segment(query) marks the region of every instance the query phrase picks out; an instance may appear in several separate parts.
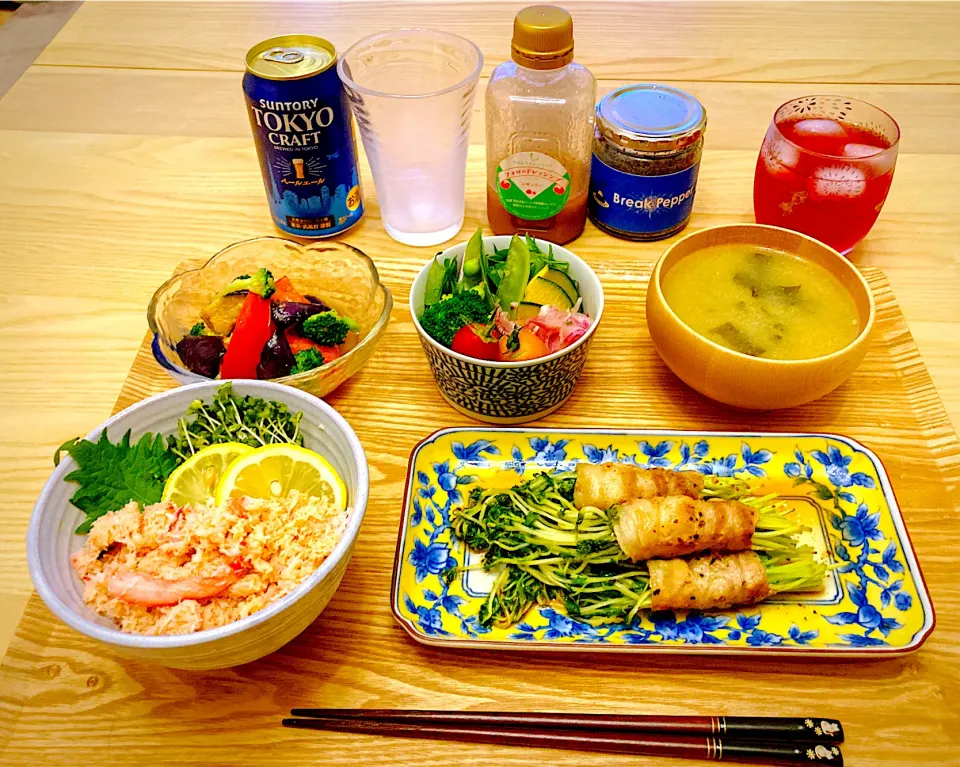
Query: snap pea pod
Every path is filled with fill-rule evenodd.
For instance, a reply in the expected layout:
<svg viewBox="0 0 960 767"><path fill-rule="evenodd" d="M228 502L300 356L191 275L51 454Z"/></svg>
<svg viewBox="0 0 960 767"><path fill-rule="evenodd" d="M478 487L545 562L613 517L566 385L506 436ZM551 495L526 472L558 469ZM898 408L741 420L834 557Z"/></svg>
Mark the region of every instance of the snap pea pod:
<svg viewBox="0 0 960 767"><path fill-rule="evenodd" d="M424 295L424 306L427 307L440 301L442 293L442 288L446 269L444 263L441 262L438 257L435 257L428 273Z"/></svg>
<svg viewBox="0 0 960 767"><path fill-rule="evenodd" d="M450 258L444 263L445 269L441 290L441 296L447 296L458 292L458 284L460 268L460 262L455 258Z"/></svg>
<svg viewBox="0 0 960 767"><path fill-rule="evenodd" d="M501 309L512 318L516 317L517 307L523 298L529 279L531 254L527 245L519 236L514 235L511 241L504 266L503 275L498 287L496 297Z"/></svg>
<svg viewBox="0 0 960 767"><path fill-rule="evenodd" d="M483 287L483 294L491 311L495 309L495 297L496 285L493 280L489 264L488 256L485 249L481 248L479 262L481 278L481 283Z"/></svg>
<svg viewBox="0 0 960 767"><path fill-rule="evenodd" d="M497 285L493 278L489 257L486 251L482 251L480 258L481 275L489 294L492 296L495 295Z"/></svg>
<svg viewBox="0 0 960 767"><path fill-rule="evenodd" d="M451 258L445 261L441 261L436 256L428 273L424 294L424 304L425 308L440 301L442 297L454 293L456 289L459 266L456 258Z"/></svg>
<svg viewBox="0 0 960 767"><path fill-rule="evenodd" d="M462 271L463 271L463 283L464 287L469 288L473 287L481 282L482 277L481 262L481 255L483 247L482 234L482 228L478 228L467 244L464 255Z"/></svg>

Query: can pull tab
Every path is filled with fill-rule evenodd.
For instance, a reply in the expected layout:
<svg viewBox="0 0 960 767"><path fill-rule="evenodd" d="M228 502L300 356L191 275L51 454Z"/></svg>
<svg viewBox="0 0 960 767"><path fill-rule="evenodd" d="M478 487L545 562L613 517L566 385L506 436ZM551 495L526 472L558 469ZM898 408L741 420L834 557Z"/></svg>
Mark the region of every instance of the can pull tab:
<svg viewBox="0 0 960 767"><path fill-rule="evenodd" d="M303 61L305 57L303 53L295 49L281 48L275 48L270 50L263 55L263 59L266 60L286 64L294 64Z"/></svg>

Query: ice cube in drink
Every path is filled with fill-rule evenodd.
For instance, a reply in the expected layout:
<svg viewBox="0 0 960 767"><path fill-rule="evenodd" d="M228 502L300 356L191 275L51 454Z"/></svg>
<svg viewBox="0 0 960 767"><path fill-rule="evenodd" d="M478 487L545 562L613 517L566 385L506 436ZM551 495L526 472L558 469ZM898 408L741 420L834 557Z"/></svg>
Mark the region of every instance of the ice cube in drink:
<svg viewBox="0 0 960 767"><path fill-rule="evenodd" d="M786 123L781 129L787 128L784 132L788 139L811 151L830 155L835 149L837 145L847 139L847 132L840 123L831 119L818 119L808 118Z"/></svg>
<svg viewBox="0 0 960 767"><path fill-rule="evenodd" d="M843 148L843 156L850 158L866 158L881 153L884 148L873 145L858 143L846 143Z"/></svg>
<svg viewBox="0 0 960 767"><path fill-rule="evenodd" d="M792 174L799 163L800 153L798 147L778 136L768 136L761 148L761 157L768 171L775 175Z"/></svg>
<svg viewBox="0 0 960 767"><path fill-rule="evenodd" d="M821 197L832 197L855 198L862 195L866 188L866 177L862 169L849 165L830 165L817 168L811 180L811 191L814 196Z"/></svg>

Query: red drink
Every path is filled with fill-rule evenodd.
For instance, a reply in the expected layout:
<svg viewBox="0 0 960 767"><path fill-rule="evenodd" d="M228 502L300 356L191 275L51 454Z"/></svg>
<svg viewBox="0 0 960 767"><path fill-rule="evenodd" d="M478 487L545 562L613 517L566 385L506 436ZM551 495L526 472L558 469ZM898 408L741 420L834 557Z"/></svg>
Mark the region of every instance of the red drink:
<svg viewBox="0 0 960 767"><path fill-rule="evenodd" d="M870 230L877 218L889 191L895 166L899 133L895 122L882 111L861 102L835 97L806 97L786 104L778 110L764 140L756 166L754 192L756 222L784 227L810 235L844 253L848 253Z"/></svg>

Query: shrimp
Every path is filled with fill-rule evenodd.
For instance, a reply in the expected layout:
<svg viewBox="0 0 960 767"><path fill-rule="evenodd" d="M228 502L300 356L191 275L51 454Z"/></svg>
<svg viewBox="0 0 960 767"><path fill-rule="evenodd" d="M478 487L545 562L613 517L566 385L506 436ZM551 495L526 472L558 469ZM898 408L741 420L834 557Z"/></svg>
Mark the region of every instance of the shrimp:
<svg viewBox="0 0 960 767"><path fill-rule="evenodd" d="M227 568L212 576L195 576L178 579L166 579L133 572L122 572L109 576L105 584L110 595L124 601L148 607L176 605L187 599L205 599L218 596L238 580L241 574L235 570Z"/></svg>

